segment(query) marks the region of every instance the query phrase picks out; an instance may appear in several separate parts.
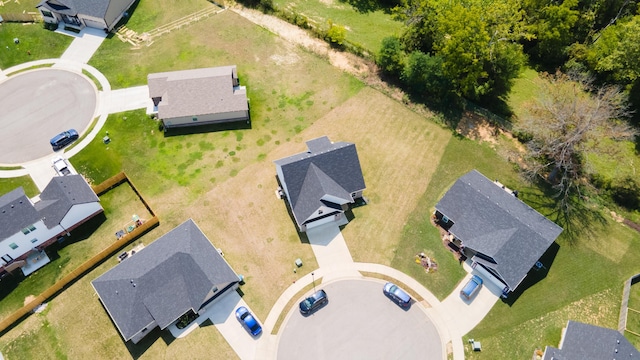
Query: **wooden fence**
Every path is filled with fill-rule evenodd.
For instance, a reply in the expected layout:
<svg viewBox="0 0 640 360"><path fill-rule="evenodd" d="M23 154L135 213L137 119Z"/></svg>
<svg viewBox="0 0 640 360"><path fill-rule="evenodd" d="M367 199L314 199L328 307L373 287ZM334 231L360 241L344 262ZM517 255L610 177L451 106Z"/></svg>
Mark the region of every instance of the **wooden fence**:
<svg viewBox="0 0 640 360"><path fill-rule="evenodd" d="M39 295L33 300L4 319L0 323L0 337L9 329L28 316L37 306L54 297L66 288L99 265L107 258L111 256L128 244L159 224L159 219L151 210L130 181L124 172L122 172L98 185L93 187L94 191L99 195L103 194L110 189L124 182L128 182L153 216L152 218L146 221L129 233L123 236L101 251L89 259L58 281Z"/></svg>

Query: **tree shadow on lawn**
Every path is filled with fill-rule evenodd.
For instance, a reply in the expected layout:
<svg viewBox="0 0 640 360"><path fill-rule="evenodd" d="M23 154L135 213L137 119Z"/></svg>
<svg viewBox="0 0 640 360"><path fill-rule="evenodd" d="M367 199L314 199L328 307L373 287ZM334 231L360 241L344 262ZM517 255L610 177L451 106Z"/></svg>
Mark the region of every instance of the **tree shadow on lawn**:
<svg viewBox="0 0 640 360"><path fill-rule="evenodd" d="M580 240L588 239L594 235L608 224L607 220L597 206L590 206L587 202L588 198L584 196L573 195L568 201L567 207L564 206L560 198L557 197L557 191L544 181L538 180L535 188L543 192L529 191L526 197L527 202L531 204L533 208L552 221L564 229L560 237L566 239L570 246L577 245Z"/></svg>
<svg viewBox="0 0 640 360"><path fill-rule="evenodd" d="M544 279L549 272L559 251L560 246L557 242L553 242L538 261L543 265L539 268L535 267L530 270L520 285L516 289L514 292L510 293L506 299L502 299L503 303L512 306L526 290Z"/></svg>

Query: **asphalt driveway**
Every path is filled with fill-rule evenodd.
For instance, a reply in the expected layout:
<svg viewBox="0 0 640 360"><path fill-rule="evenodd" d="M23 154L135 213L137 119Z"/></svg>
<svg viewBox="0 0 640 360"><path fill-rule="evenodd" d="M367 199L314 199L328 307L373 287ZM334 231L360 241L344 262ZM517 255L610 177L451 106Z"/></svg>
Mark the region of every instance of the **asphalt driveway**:
<svg viewBox="0 0 640 360"><path fill-rule="evenodd" d="M278 360L295 359L408 359L441 360L446 356L440 338L435 326L425 313L419 304L414 303L408 310L404 310L388 299L382 292L383 281L370 279L339 280L316 288L325 288L330 302L310 316L305 317L300 314L296 304L283 326L277 350Z"/></svg>
<svg viewBox="0 0 640 360"><path fill-rule="evenodd" d="M87 128L95 114L97 97L94 85L85 77L77 73L61 70L48 68L31 71L15 75L0 83L0 152L0 164L16 164L34 160L53 153L49 142L50 138L64 130L75 128L80 133Z"/></svg>

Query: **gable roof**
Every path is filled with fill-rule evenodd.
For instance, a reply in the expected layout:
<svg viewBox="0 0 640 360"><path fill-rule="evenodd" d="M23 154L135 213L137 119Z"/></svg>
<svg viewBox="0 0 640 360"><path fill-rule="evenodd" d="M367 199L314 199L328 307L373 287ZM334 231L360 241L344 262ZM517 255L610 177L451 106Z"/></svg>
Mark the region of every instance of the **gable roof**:
<svg viewBox="0 0 640 360"><path fill-rule="evenodd" d="M72 206L86 203L97 202L100 200L81 175L75 174L74 175L58 176L53 178L45 188L40 195L40 201L34 204L35 207L40 214L46 226L50 228L60 223Z"/></svg>
<svg viewBox="0 0 640 360"><path fill-rule="evenodd" d="M239 282L237 275L193 221L189 219L132 256L108 271L92 282L93 287L125 340L130 339L145 328L151 329L156 325L163 329L189 310L197 312L206 301L212 291L224 290L228 285Z"/></svg>
<svg viewBox="0 0 640 360"><path fill-rule="evenodd" d="M26 196L22 187L20 187L0 197L0 240L8 238L24 228L34 224L40 220L41 216L31 202Z"/></svg>
<svg viewBox="0 0 640 360"><path fill-rule="evenodd" d="M560 348L546 346L543 360L604 360L627 359L636 359L640 357L640 353L619 331L573 321L569 321L561 341Z"/></svg>
<svg viewBox="0 0 640 360"><path fill-rule="evenodd" d="M132 0L42 0L35 8L42 7L51 11L72 16L85 15L103 19L110 25L134 2Z"/></svg>
<svg viewBox="0 0 640 360"><path fill-rule="evenodd" d="M178 71L148 74L148 81L149 93L151 98L161 98L158 107L158 118L165 119L188 116L194 116L242 111L248 111L248 104L246 94L246 87L233 85L237 81L236 66L227 66L206 68Z"/></svg>
<svg viewBox="0 0 640 360"><path fill-rule="evenodd" d="M40 200L34 204L26 197L22 186L0 197L0 240L10 237L22 229L42 220L47 228L58 226L73 205L94 202L99 202L99 199L80 174L54 177L39 196Z"/></svg>
<svg viewBox="0 0 640 360"><path fill-rule="evenodd" d="M328 137L324 136L307 142L309 151L274 161L281 170L283 176L280 180L283 184L287 192L287 197L298 225L302 225L316 218L342 211L340 205L353 202L352 193L365 189L365 184L355 144L344 142L331 143Z"/></svg>
<svg viewBox="0 0 640 360"><path fill-rule="evenodd" d="M475 170L473 170L458 179L436 206L437 210L452 220L454 225L448 230L462 241L466 247L490 258L479 260L482 264L495 270L510 289L514 290L534 265L562 231L563 229Z"/></svg>

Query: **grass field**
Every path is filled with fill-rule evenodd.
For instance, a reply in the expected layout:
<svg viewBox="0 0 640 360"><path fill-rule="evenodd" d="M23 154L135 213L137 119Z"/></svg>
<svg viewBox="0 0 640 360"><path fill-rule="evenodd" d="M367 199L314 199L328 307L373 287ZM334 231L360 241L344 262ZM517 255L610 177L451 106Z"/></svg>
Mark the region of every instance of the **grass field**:
<svg viewBox="0 0 640 360"><path fill-rule="evenodd" d="M203 9L207 7L214 6L209 2L205 0L164 0L160 3L152 0L139 0L130 11L130 17L124 26L139 33L146 32ZM166 10L171 8L171 12Z"/></svg>
<svg viewBox="0 0 640 360"><path fill-rule="evenodd" d="M312 24L321 28L327 27L327 21L331 20L334 24L343 25L347 29L346 40L359 44L373 54L378 54L383 38L394 35L400 35L403 26L402 22L393 20L388 10L378 7L376 2L354 1L352 6L349 2L337 0L297 0L293 1L273 0L277 8L284 9L306 16Z"/></svg>
<svg viewBox="0 0 640 360"><path fill-rule="evenodd" d="M41 24L4 23L0 25L0 69L6 69L15 65L36 60L60 57L64 51L72 41L72 37L45 30ZM14 44L14 37L20 40L19 44Z"/></svg>
<svg viewBox="0 0 640 360"><path fill-rule="evenodd" d="M26 175L21 177L9 178L0 178L0 196L5 194L21 186L24 189L26 196L30 198L34 196L39 194L39 191L35 184L32 180L30 176Z"/></svg>
<svg viewBox="0 0 640 360"><path fill-rule="evenodd" d="M283 202L275 197L276 180L273 160L306 150L304 141L326 134L334 141L356 142L366 180L369 204L353 210L354 220L342 230L355 261L387 264L416 278L442 300L465 274L460 265L444 247L429 218L437 201L459 176L474 168L520 192L522 199L545 215L552 215L553 205L543 190L521 180L512 165L496 154L490 145L461 138L415 114L308 53L251 24L228 10L160 38L151 46L136 50L114 38L106 40L90 63L106 74L114 88L146 84L146 73L210 66L237 64L241 83L247 85L252 115L251 127L165 137L143 110L111 115L102 131L108 131L113 143L104 146L99 137L70 161L95 184L124 169L160 217L161 225L140 240L147 243L192 217L237 272L245 275L244 298L262 321L281 292L293 282L318 267L312 252L290 218ZM639 235L612 220L604 209L588 203L606 222L593 224L589 231L567 230L544 258L547 269L533 275L515 301L497 304L470 336L483 343L483 352L465 354L470 359L529 359L534 349L558 344L562 328L569 319L616 328L623 280L640 271ZM235 354L213 326L205 326L179 341L156 330L140 345L124 344L89 283L117 263L114 256L52 300L45 312L28 318L0 338L0 350L7 359L41 358L46 353L55 358L178 358L188 353L191 358L235 358ZM140 31L161 24L174 16L164 9L180 6L170 0L155 9L142 0L128 25ZM424 251L439 263L438 272L427 274L413 262L415 254ZM523 104L531 95L525 81L513 101ZM185 14L207 4L196 0L184 2ZM370 30L372 38L387 36L386 30ZM296 274L292 271L297 257L305 264ZM122 209L127 221L135 209ZM342 3L331 3L332 7L350 6ZM523 79L532 79L535 74L528 72ZM28 292L15 295L15 303ZM114 236L104 225L107 238Z"/></svg>

